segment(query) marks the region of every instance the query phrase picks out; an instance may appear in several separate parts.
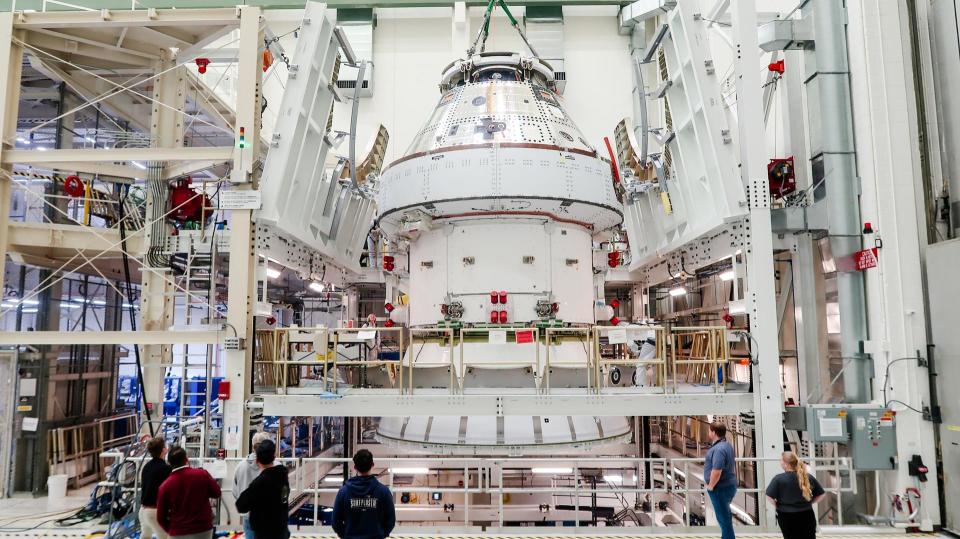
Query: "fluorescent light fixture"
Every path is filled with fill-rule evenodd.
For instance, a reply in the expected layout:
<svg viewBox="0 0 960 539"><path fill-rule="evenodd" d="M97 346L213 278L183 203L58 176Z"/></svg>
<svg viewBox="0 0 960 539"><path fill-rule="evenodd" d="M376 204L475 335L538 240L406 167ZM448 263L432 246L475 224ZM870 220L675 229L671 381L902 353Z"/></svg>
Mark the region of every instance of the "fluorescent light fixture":
<svg viewBox="0 0 960 539"><path fill-rule="evenodd" d="M146 170L147 168L148 167L144 164L136 161L131 161L131 164L136 167L142 170Z"/></svg>
<svg viewBox="0 0 960 539"><path fill-rule="evenodd" d="M317 292L323 292L325 288L324 284L323 283L314 281L310 283L309 288L314 291Z"/></svg>
<svg viewBox="0 0 960 539"><path fill-rule="evenodd" d="M623 483L623 476L618 474L613 474L611 475L603 475L604 481L612 483Z"/></svg>
<svg viewBox="0 0 960 539"><path fill-rule="evenodd" d="M95 144L96 142L96 140L95 139L88 136L84 136L84 139L87 141Z"/></svg>
<svg viewBox="0 0 960 539"><path fill-rule="evenodd" d="M273 268L267 267L266 270L266 276L271 279L275 279L281 275L281 271Z"/></svg>
<svg viewBox="0 0 960 539"><path fill-rule="evenodd" d="M106 304L107 303L103 300L92 300L90 303L97 306L105 306Z"/></svg>
<svg viewBox="0 0 960 539"><path fill-rule="evenodd" d="M25 305L39 305L39 301L37 300L25 299L27 300L21 300L21 302Z"/></svg>
<svg viewBox="0 0 960 539"><path fill-rule="evenodd" d="M0 304L0 307L5 308L13 308L17 307L17 304L15 303L9 303L3 302L5 303Z"/></svg>
<svg viewBox="0 0 960 539"><path fill-rule="evenodd" d="M681 296L687 294L687 292L686 288L682 286L678 286L669 290L669 294L674 297Z"/></svg>
<svg viewBox="0 0 960 539"><path fill-rule="evenodd" d="M70 303L63 302L62 304L61 302L60 308L65 309L77 309L81 308L81 305L78 305Z"/></svg>
<svg viewBox="0 0 960 539"><path fill-rule="evenodd" d="M332 510L334 509L330 507L326 507L322 509L322 512L326 513L334 511Z"/></svg>
<svg viewBox="0 0 960 539"><path fill-rule="evenodd" d="M38 151L47 151L49 148L42 146L37 146L35 149Z"/></svg>
<svg viewBox="0 0 960 539"><path fill-rule="evenodd" d="M730 281L734 279L736 275L735 276L735 272L731 269L723 272L718 275L719 279L722 281Z"/></svg>
<svg viewBox="0 0 960 539"><path fill-rule="evenodd" d="M678 468L674 466L673 470L674 474L679 476L683 479L686 480L686 474Z"/></svg>
<svg viewBox="0 0 960 539"><path fill-rule="evenodd" d="M30 314L37 313L39 309L33 308L29 309L24 309L23 308L22 313L26 314Z"/></svg>
<svg viewBox="0 0 960 539"><path fill-rule="evenodd" d="M574 469L567 467L534 467L531 471L535 474L571 474Z"/></svg>
<svg viewBox="0 0 960 539"><path fill-rule="evenodd" d="M123 303L122 307L124 308L128 308L135 307L131 304L127 303Z"/></svg>
<svg viewBox="0 0 960 539"><path fill-rule="evenodd" d="M406 475L425 474L429 473L429 469L425 467L398 467L396 468L390 468L390 472L396 475Z"/></svg>
<svg viewBox="0 0 960 539"><path fill-rule="evenodd" d="M329 483L343 483L343 477L341 476L326 476L323 480L324 482Z"/></svg>

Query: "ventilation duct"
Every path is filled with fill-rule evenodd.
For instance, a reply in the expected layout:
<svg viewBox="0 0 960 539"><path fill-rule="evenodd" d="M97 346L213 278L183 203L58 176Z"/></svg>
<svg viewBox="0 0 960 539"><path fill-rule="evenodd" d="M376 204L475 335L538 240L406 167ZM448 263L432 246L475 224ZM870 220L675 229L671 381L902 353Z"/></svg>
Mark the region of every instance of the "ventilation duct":
<svg viewBox="0 0 960 539"><path fill-rule="evenodd" d="M373 95L373 36L375 24L373 9L338 9L337 14L337 24L347 39L357 60L368 62L363 73L362 89L360 95L364 97L369 97ZM342 90L347 90L351 95L358 82L359 71L357 67L348 65L345 62L341 65L337 82L337 87Z"/></svg>
<svg viewBox="0 0 960 539"><path fill-rule="evenodd" d="M536 50L542 60L546 61L554 70L558 93L562 94L564 90L566 81L566 74L564 65L563 14L560 6L527 6L525 11L524 24L527 37L531 44Z"/></svg>

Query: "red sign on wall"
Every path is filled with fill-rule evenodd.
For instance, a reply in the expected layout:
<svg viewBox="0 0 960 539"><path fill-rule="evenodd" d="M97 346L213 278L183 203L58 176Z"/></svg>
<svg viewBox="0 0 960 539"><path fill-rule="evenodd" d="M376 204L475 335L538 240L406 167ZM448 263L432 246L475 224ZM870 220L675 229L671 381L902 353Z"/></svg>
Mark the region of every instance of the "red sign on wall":
<svg viewBox="0 0 960 539"><path fill-rule="evenodd" d="M877 256L878 252L877 248L872 248L852 253L855 269L858 271L863 271L869 268L877 267L878 263L878 259Z"/></svg>
<svg viewBox="0 0 960 539"><path fill-rule="evenodd" d="M529 343L533 342L533 330L524 330L522 331L516 331L516 343L520 344Z"/></svg>

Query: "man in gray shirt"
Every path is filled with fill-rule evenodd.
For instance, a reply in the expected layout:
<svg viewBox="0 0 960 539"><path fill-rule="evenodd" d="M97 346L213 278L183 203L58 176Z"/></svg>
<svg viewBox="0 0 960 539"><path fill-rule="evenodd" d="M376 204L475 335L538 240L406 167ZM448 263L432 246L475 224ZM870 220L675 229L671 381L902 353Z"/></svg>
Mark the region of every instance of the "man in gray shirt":
<svg viewBox="0 0 960 539"><path fill-rule="evenodd" d="M253 436L252 443L251 452L247 459L239 463L234 474L234 484L232 492L236 500L249 486L255 478L259 475L261 470L257 463L256 456L257 447L264 441L271 440L271 435L266 432L258 432ZM242 525L245 539L254 539L255 535L251 527L248 514L241 514Z"/></svg>

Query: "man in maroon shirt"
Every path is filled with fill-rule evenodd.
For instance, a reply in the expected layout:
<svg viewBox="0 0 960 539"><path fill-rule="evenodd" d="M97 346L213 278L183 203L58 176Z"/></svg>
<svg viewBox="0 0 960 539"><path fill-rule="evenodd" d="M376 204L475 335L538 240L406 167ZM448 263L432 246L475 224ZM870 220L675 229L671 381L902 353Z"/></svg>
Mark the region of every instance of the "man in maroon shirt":
<svg viewBox="0 0 960 539"><path fill-rule="evenodd" d="M220 487L208 472L202 469L190 467L185 449L175 445L168 453L168 461L173 470L160 487L157 500L157 519L159 524L169 535L171 539L210 539L214 529L210 498L220 498L221 492Z"/></svg>

